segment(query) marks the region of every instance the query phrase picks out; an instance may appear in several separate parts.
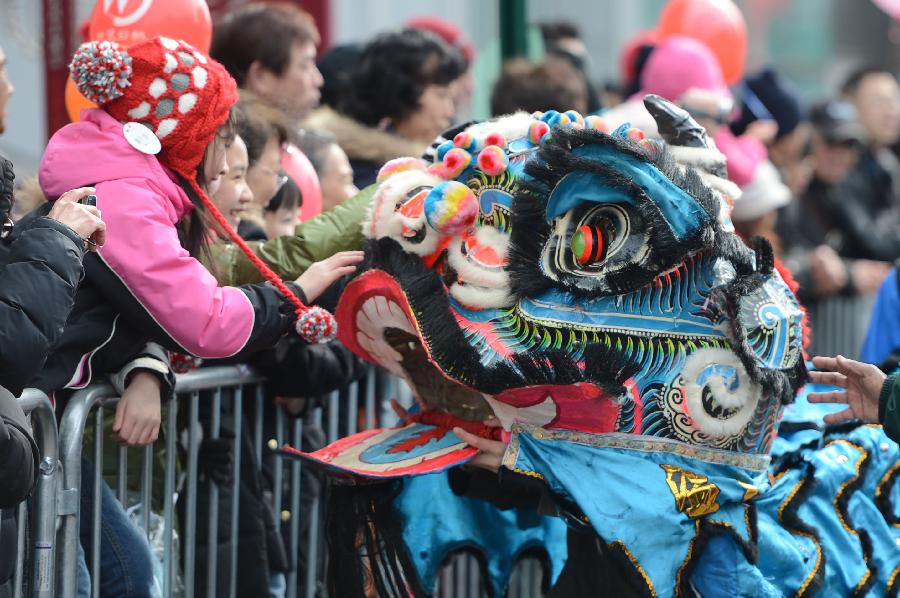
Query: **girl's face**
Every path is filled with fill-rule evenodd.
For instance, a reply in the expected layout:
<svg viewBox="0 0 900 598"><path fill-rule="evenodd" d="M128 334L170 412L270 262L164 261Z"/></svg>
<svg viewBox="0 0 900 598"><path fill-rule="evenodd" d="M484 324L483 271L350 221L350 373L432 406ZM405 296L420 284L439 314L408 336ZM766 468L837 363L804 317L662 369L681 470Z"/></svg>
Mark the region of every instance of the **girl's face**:
<svg viewBox="0 0 900 598"><path fill-rule="evenodd" d="M231 128L227 125L220 129L206 150L203 165L203 177L207 194L211 196L215 194L228 170L228 165L226 159L226 153L230 145L228 140Z"/></svg>
<svg viewBox="0 0 900 598"><path fill-rule="evenodd" d="M218 187L217 191L210 196L212 200L233 227L237 227L239 222L246 212L253 199L253 195L246 181L246 176L248 165L248 156L246 146L241 137L236 137L226 153L227 171Z"/></svg>
<svg viewBox="0 0 900 598"><path fill-rule="evenodd" d="M296 206L293 208L280 208L274 211L265 210L264 215L264 221L266 233L269 239L273 239L283 236L292 236L299 221L300 206Z"/></svg>
<svg viewBox="0 0 900 598"><path fill-rule="evenodd" d="M287 179L281 169L281 150L277 139L274 135L268 140L258 161L249 168L246 178L253 195L256 206L262 210L275 195Z"/></svg>

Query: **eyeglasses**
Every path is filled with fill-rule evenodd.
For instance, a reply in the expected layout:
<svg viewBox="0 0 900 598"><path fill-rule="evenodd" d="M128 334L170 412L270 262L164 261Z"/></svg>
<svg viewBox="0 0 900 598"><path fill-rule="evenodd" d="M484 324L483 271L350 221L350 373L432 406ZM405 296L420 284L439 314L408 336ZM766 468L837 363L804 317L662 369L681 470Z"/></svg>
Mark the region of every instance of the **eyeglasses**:
<svg viewBox="0 0 900 598"><path fill-rule="evenodd" d="M289 178L287 174L282 171L276 171L264 166L259 166L265 173L274 177L276 181L276 192L282 188L286 183Z"/></svg>

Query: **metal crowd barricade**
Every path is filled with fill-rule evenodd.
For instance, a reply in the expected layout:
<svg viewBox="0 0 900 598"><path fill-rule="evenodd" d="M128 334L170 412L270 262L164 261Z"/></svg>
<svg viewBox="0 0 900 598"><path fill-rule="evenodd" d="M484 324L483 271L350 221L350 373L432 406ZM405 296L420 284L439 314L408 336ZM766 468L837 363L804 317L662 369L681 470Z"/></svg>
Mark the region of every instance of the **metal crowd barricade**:
<svg viewBox="0 0 900 598"><path fill-rule="evenodd" d="M255 468L268 468L273 484L273 507L286 543L290 569L286 576L288 598L324 596L325 551L323 526L325 505L317 495L303 511L302 502L309 490L302 484L302 462L270 457L266 449L284 445L303 446L305 425L323 427L327 443L362 429L395 424L395 416L388 405L391 397L408 407L413 395L405 383L371 367L368 377L319 399L320 405L307 410L304 418L292 417L280 406L267 422L263 380L246 366L202 368L177 377L176 398L164 406L159 445L163 445L164 463L162 475L162 596L198 596L194 581L206 579L206 596L236 596L238 531L242 437L250 440ZM58 428L62 476L55 507L60 519L56 557L59 597L75 597L77 582L83 447L86 427L93 427L94 480L90 481L93 503L90 553L85 555L90 569L93 596L100 596L100 522L104 451L104 416L120 399L110 385L94 385L71 396ZM223 414L233 414L231 504L220 502L220 487L208 479L208 492L201 492L199 455L202 438L218 439L223 430ZM127 505L129 454L140 452L140 488L132 488L140 503L139 525L150 535L155 445L137 449L117 448L115 483L109 485L120 502ZM479 598L485 595L477 560L469 555L452 556L441 575L437 597ZM530 598L540 596L540 566L531 558L519 564L508 594L509 598ZM56 453L48 449L46 471L34 496L55 496ZM222 506L229 508L230 535L227 560L218 560L218 525ZM44 587L53 588L53 550L49 550L49 560L41 561L33 579ZM199 516L206 520L207 559L200 563L197 556ZM54 546L46 524L35 535L35 547ZM35 402L42 413L50 409L46 398ZM300 548L306 557L305 576L301 577ZM222 588L216 585L222 571L228 571ZM176 518L178 505L183 505L183 519ZM56 446L55 425L51 445Z"/></svg>
<svg viewBox="0 0 900 598"><path fill-rule="evenodd" d="M812 355L844 355L854 359L858 358L868 327L875 299L875 295L855 295L853 296L836 296L821 300L807 306L812 335L810 351Z"/></svg>
<svg viewBox="0 0 900 598"><path fill-rule="evenodd" d="M13 597L20 598L27 587L29 596L44 598L54 596L54 564L56 525L56 481L59 468L57 428L53 407L47 395L35 389L26 389L18 400L18 404L30 418L33 435L39 450L40 458L35 488L30 498L17 507L17 548L13 584Z"/></svg>

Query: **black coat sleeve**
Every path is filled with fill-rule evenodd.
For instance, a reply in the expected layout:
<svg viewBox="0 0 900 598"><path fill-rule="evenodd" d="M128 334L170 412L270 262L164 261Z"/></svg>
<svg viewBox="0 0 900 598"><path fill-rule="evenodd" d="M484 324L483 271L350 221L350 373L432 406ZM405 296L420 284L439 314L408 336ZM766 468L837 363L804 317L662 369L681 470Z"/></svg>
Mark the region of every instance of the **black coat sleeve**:
<svg viewBox="0 0 900 598"><path fill-rule="evenodd" d="M128 325L144 333L146 339L158 343L167 349L182 353L190 353L169 334L127 288L118 276L95 254L90 254L84 258L84 266L88 282L102 292L103 300L111 306L114 311L121 314ZM257 283L237 287L246 295L254 311L254 325L248 340L240 351L227 359L236 362L244 361L261 350L272 347L280 337L294 329L294 306L270 283ZM287 287L306 303L301 288L292 283L286 283Z"/></svg>
<svg viewBox="0 0 900 598"><path fill-rule="evenodd" d="M276 346L255 356L252 362L268 380L267 386L270 393L281 396L300 397L310 397L322 395L343 387L364 376L366 371L366 365L338 340L323 344L309 344L296 335L289 335L281 340Z"/></svg>
<svg viewBox="0 0 900 598"><path fill-rule="evenodd" d="M0 509L13 507L26 498L34 484L39 458L38 449L31 435L27 421L14 396L5 389L0 388Z"/></svg>
<svg viewBox="0 0 900 598"><path fill-rule="evenodd" d="M888 209L879 209L873 202L874 189L872 185L867 185L862 176L855 173L842 183L831 187L823 199L834 215L834 222L844 236L844 247L840 253L845 257L886 261L893 261L900 257L900 225L895 212Z"/></svg>
<svg viewBox="0 0 900 598"><path fill-rule="evenodd" d="M42 367L49 351L60 337L74 302L76 291L82 276L83 242L72 229L50 218L42 217L31 220L24 229L15 231L6 247L8 254L0 272L0 384L15 394L20 394L24 386Z"/></svg>

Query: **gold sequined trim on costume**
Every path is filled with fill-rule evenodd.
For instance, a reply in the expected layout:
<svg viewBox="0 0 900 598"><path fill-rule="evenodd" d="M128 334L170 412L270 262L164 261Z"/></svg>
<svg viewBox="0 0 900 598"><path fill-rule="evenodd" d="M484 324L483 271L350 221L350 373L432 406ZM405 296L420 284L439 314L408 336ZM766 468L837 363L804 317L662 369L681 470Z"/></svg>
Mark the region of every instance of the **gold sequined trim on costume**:
<svg viewBox="0 0 900 598"><path fill-rule="evenodd" d="M614 548L622 551L629 560L636 571L643 578L651 597L656 598L657 594L651 579L634 556L622 541L615 541L609 545L610 548Z"/></svg>
<svg viewBox="0 0 900 598"><path fill-rule="evenodd" d="M809 575L805 578L797 592L796 597L799 598L803 596L811 583L821 568L823 561L823 552L819 542L813 534L800 530L786 528L790 533L799 535L807 538L811 540L815 547L817 555L815 565ZM784 524L783 517L784 510L793 500L796 495L807 481L805 477L791 490L786 499L778 508L778 518L780 523Z"/></svg>

